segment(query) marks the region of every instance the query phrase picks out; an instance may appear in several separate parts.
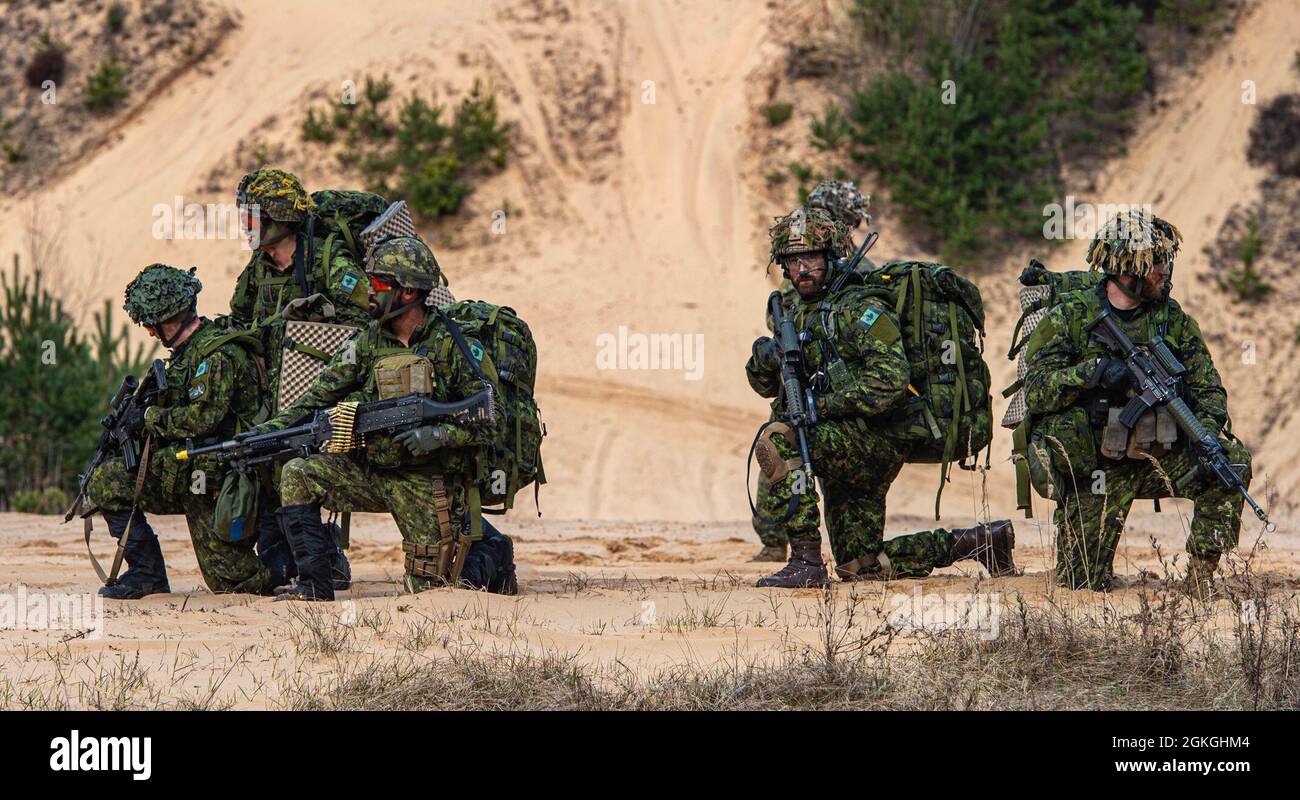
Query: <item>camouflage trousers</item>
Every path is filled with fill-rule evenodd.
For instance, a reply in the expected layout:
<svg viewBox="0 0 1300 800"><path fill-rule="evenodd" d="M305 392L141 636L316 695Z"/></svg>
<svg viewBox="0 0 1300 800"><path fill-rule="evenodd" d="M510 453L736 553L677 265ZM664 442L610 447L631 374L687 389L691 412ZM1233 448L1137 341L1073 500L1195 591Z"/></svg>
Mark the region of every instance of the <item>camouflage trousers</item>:
<svg viewBox="0 0 1300 800"><path fill-rule="evenodd" d="M206 586L214 593L231 593L272 594L276 583L271 573L255 553L255 535L234 543L224 541L217 535L214 519L214 512L223 477L208 460L190 467L174 459L178 448L166 447L152 453L140 499L141 511L161 515L184 514L200 570ZM86 488L91 501L102 508L112 511L131 509L137 475L127 471L120 458L100 464ZM202 471L202 481L196 480Z"/></svg>
<svg viewBox="0 0 1300 800"><path fill-rule="evenodd" d="M893 439L872 429L865 420L822 421L810 433L809 444L816 474L824 492L827 527L834 558L841 565L859 558L885 553L892 568L891 577L924 577L936 568L951 565L953 537L946 529L927 530L884 541L887 490L904 465L902 451ZM792 497L799 497L794 515L784 523L765 523L792 542L820 540L819 495L816 486L798 471L792 471L760 494L757 505L762 516L775 520L786 514ZM797 447L778 436L774 438L783 459L797 457Z"/></svg>
<svg viewBox="0 0 1300 800"><path fill-rule="evenodd" d="M281 473L280 488L281 501L285 506L309 503L319 503L330 510L388 513L392 515L405 542L427 545L436 544L440 538L433 483L437 473L427 468L374 469L347 455L320 454L291 460L284 465ZM450 505L450 524L460 533L468 523L467 493L463 482L449 477L446 484ZM435 582L407 574L406 583L410 592L436 587Z"/></svg>
<svg viewBox="0 0 1300 800"><path fill-rule="evenodd" d="M1097 470L1086 476L1057 478L1062 493L1053 515L1057 548L1056 579L1059 584L1070 588L1104 590L1113 578L1113 560L1132 501L1180 496L1194 500L1194 513L1185 547L1190 554L1214 557L1236 546L1244 500L1239 493L1225 488L1215 479L1198 473L1194 456L1184 447L1158 458L1163 477L1148 461L1099 459ZM1232 464L1246 464L1242 479L1249 485L1251 455L1240 443L1221 440Z"/></svg>

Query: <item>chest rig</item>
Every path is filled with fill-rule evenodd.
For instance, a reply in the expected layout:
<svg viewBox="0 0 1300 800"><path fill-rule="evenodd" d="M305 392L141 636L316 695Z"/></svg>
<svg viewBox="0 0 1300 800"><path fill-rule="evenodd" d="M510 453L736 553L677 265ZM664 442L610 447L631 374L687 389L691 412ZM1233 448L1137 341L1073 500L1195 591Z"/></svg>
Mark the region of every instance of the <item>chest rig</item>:
<svg viewBox="0 0 1300 800"><path fill-rule="evenodd" d="M1125 391L1123 399L1102 395L1094 398L1089 409L1089 418L1091 426L1102 429L1098 447L1102 455L1113 460L1133 460L1146 461L1148 457L1158 457L1170 452L1178 441L1179 431L1173 416L1166 406L1158 406L1145 412L1130 430L1118 421L1127 398L1134 396L1131 388ZM1180 380L1179 393L1184 394L1181 376L1187 371L1172 353L1166 344L1170 323L1167 304L1162 303L1152 314L1146 316L1144 328L1134 339L1148 341L1140 348L1170 367L1170 373ZM1103 293L1101 297L1102 308L1115 311ZM1121 323L1132 337L1135 332L1126 321Z"/></svg>

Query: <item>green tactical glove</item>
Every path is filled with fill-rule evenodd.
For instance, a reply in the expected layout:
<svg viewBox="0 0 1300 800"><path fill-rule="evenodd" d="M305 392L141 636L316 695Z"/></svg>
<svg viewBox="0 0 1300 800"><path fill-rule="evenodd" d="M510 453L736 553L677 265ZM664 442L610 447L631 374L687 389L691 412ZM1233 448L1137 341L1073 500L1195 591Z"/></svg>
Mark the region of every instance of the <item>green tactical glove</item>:
<svg viewBox="0 0 1300 800"><path fill-rule="evenodd" d="M765 372L779 372L781 365L781 356L777 349L775 341L772 337L760 336L752 345L752 356L756 369Z"/></svg>
<svg viewBox="0 0 1300 800"><path fill-rule="evenodd" d="M447 433L444 427L440 425L432 425L417 428L399 433L394 437L394 441L406 447L412 455L417 456L428 454L440 448L446 443Z"/></svg>

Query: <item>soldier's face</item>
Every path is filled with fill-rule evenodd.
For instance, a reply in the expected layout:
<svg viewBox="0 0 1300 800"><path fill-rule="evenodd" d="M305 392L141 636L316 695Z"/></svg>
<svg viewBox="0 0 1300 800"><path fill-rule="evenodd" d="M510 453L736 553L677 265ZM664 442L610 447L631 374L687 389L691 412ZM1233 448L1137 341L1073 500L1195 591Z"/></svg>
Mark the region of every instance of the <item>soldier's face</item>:
<svg viewBox="0 0 1300 800"><path fill-rule="evenodd" d="M1171 271L1170 262L1164 261L1155 264L1151 272L1142 279L1141 292L1142 297L1147 300L1164 300L1166 287L1169 282Z"/></svg>
<svg viewBox="0 0 1300 800"><path fill-rule="evenodd" d="M816 294L821 287L825 279L827 269L826 256L822 253L803 253L787 256L783 261L783 266L788 277L800 295L804 297Z"/></svg>

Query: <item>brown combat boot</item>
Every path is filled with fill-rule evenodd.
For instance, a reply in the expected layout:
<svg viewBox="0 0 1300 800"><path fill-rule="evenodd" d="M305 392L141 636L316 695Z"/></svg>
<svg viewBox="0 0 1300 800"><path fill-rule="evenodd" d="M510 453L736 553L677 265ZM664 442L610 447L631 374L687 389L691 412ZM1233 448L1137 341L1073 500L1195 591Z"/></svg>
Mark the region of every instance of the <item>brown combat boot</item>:
<svg viewBox="0 0 1300 800"><path fill-rule="evenodd" d="M1204 601L1212 599L1215 589L1213 577L1219 563L1220 555L1203 555L1189 554L1188 566L1184 586L1184 592L1190 597Z"/></svg>
<svg viewBox="0 0 1300 800"><path fill-rule="evenodd" d="M970 559L978 560L994 578L1018 574L1012 557L1015 544L1014 529L1011 520L998 520L972 528L953 529L953 562Z"/></svg>
<svg viewBox="0 0 1300 800"><path fill-rule="evenodd" d="M751 560L751 562L782 562L787 560L788 554L788 546L784 545L765 545Z"/></svg>
<svg viewBox="0 0 1300 800"><path fill-rule="evenodd" d="M819 540L790 542L791 555L786 566L774 574L761 579L756 583L756 587L789 588L807 588L824 586L829 582L824 561L821 555Z"/></svg>

